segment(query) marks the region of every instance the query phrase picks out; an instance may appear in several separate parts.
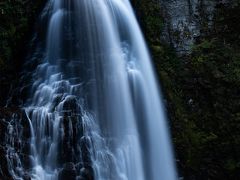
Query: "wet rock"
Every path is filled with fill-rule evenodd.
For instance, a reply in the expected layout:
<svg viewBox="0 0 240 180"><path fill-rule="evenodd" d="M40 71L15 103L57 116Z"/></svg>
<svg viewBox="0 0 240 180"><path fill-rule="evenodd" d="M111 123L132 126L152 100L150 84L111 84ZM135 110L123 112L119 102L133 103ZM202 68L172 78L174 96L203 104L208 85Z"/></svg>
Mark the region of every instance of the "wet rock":
<svg viewBox="0 0 240 180"><path fill-rule="evenodd" d="M5 131L7 127L8 123L4 120L6 119L0 119L0 144L5 144Z"/></svg>
<svg viewBox="0 0 240 180"><path fill-rule="evenodd" d="M77 176L77 172L75 166L72 162L68 162L70 163L65 163L63 169L59 172L58 179L59 180L76 180Z"/></svg>
<svg viewBox="0 0 240 180"><path fill-rule="evenodd" d="M77 176L76 179L77 180L83 180L85 179L81 176Z"/></svg>
<svg viewBox="0 0 240 180"><path fill-rule="evenodd" d="M22 131L22 135L25 139L29 139L31 138L31 134L30 125L26 112L23 110L22 109L21 116L21 124L23 128L22 129L23 133Z"/></svg>
<svg viewBox="0 0 240 180"><path fill-rule="evenodd" d="M63 106L62 108L64 115L70 115L79 114L80 112L80 108L78 104L77 100L75 96L70 95L68 96L67 96L63 102Z"/></svg>
<svg viewBox="0 0 240 180"><path fill-rule="evenodd" d="M31 180L32 179L31 176L27 173L26 172L23 176L23 180Z"/></svg>
<svg viewBox="0 0 240 180"><path fill-rule="evenodd" d="M64 162L62 163L69 162L75 162L75 163L79 161L80 157L81 150L79 146L80 140L83 135L83 131L82 118L81 116L77 116L71 115L73 116L65 116L63 117L61 125L63 130L63 135L60 144L60 148L59 150L60 154L59 159L60 157L59 162Z"/></svg>
<svg viewBox="0 0 240 180"><path fill-rule="evenodd" d="M82 175L79 177L83 179L81 180L93 180L94 179L93 176L93 172L92 168L88 167L89 168L83 168L80 170L80 174Z"/></svg>
<svg viewBox="0 0 240 180"><path fill-rule="evenodd" d="M31 168L33 164L32 163L33 160L31 156L26 154L21 153L20 155L19 153L19 156L21 160L22 165L27 169Z"/></svg>
<svg viewBox="0 0 240 180"><path fill-rule="evenodd" d="M84 163L89 164L91 163L90 151L91 145L91 141L90 137L83 136L81 139L80 146L81 144L81 149L83 160Z"/></svg>
<svg viewBox="0 0 240 180"><path fill-rule="evenodd" d="M56 107L58 106L62 99L63 95L61 94L56 94L58 95L54 95L53 100L51 103L51 105L49 109L49 112L54 112Z"/></svg>
<svg viewBox="0 0 240 180"><path fill-rule="evenodd" d="M62 138L60 142L59 151L60 152L59 161L61 163L72 162L76 163L79 162L80 158L81 148L80 150L79 144L80 140L83 135L83 120L81 114L81 109L77 100L76 97L71 95L64 98L63 102L60 103L58 107L60 109L57 109L61 112L62 118L61 122L62 132Z"/></svg>
<svg viewBox="0 0 240 180"><path fill-rule="evenodd" d="M11 177L11 175L7 166L7 162L6 153L7 155L6 149L2 146L0 146L0 179L5 179L3 178L10 179Z"/></svg>

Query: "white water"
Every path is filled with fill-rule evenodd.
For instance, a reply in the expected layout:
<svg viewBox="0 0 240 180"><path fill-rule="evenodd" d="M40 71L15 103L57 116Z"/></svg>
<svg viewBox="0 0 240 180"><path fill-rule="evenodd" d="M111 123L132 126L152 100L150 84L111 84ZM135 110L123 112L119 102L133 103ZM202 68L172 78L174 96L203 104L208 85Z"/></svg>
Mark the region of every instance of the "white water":
<svg viewBox="0 0 240 180"><path fill-rule="evenodd" d="M33 76L32 96L26 105L26 112L31 126L31 154L33 158L31 174L33 180L52 180L60 178L62 168L69 162L75 165L76 176L83 177L82 171L86 169L91 172L96 180L176 180L177 176L164 110L148 52L146 46L129 1L125 0L51 0L47 5L43 13L49 20L46 40L45 57L38 66Z"/></svg>

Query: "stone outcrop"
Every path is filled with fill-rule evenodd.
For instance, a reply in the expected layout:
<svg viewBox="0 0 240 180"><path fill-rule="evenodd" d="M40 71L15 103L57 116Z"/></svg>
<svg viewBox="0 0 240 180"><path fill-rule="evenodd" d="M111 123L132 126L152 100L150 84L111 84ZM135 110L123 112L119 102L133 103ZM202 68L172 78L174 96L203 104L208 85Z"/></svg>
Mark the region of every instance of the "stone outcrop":
<svg viewBox="0 0 240 180"><path fill-rule="evenodd" d="M203 30L204 29L212 28L211 27L213 23L214 11L217 1L215 0L210 1L208 0L160 0L161 5L165 22L164 30L162 35L162 39L172 45L180 55L183 54L187 54L191 52L191 47L194 43L196 39L204 33Z"/></svg>

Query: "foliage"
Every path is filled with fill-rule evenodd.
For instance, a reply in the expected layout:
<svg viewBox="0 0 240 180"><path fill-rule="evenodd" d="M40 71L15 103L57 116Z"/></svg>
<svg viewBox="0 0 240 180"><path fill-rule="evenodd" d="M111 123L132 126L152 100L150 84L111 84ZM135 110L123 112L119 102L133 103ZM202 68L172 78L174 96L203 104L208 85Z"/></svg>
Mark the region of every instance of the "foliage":
<svg viewBox="0 0 240 180"><path fill-rule="evenodd" d="M32 24L39 9L44 1L39 1L41 0L36 1L18 0L9 0L0 2L0 23L1 21L0 28L0 71L13 68L11 64L17 64L15 65L21 64L16 59L21 55L26 43L30 33Z"/></svg>
<svg viewBox="0 0 240 180"><path fill-rule="evenodd" d="M134 7L138 7L136 13L137 13L137 17L144 28L147 40L151 42L152 43L159 43L160 41L160 36L156 36L157 34L159 35L164 24L163 18L162 18L161 14L160 1L156 0L140 0L142 1L133 0L132 2Z"/></svg>

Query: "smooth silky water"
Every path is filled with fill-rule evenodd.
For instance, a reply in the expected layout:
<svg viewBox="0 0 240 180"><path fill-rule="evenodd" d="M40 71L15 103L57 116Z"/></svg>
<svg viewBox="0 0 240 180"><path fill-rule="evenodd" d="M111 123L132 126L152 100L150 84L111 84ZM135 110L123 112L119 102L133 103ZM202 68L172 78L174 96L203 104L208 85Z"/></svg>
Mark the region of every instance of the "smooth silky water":
<svg viewBox="0 0 240 180"><path fill-rule="evenodd" d="M177 176L171 143L163 105L149 55L144 40L130 4L129 0L49 0L41 16L47 29L46 37L42 37L45 43L43 52L44 56L32 76L34 80L31 90L32 94L25 103L25 109L30 126L31 134L31 146L30 150L32 168L28 170L34 180L54 180L60 178L61 171L64 166L74 166L77 178L81 179L83 168L88 169L93 175L92 179L99 180L176 180Z"/></svg>

